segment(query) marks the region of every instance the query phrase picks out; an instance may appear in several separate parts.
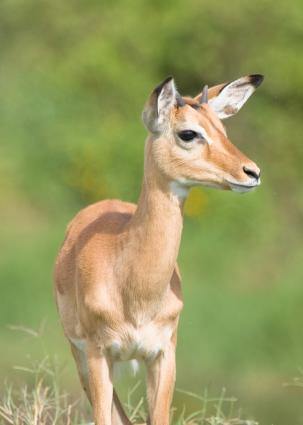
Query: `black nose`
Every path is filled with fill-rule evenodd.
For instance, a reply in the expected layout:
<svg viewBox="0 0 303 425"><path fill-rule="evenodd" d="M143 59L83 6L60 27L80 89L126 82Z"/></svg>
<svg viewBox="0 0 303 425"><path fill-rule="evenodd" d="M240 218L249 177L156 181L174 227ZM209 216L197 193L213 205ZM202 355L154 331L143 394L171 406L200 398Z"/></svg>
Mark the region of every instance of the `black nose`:
<svg viewBox="0 0 303 425"><path fill-rule="evenodd" d="M243 170L249 177L254 178L257 180L260 178L260 171L256 172L257 171L248 168L244 166L243 169Z"/></svg>

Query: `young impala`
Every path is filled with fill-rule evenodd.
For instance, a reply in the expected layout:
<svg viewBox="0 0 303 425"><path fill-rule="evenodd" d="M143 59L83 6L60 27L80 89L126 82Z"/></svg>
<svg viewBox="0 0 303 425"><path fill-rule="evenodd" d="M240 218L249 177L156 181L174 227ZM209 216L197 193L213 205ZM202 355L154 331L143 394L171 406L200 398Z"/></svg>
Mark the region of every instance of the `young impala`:
<svg viewBox="0 0 303 425"><path fill-rule="evenodd" d="M167 425L175 378L175 354L178 322L183 303L180 276L176 262L180 243L183 222L182 209L189 190L194 184L242 192L250 191L260 184L260 169L228 140L224 126L220 120L230 117L238 111L263 80L262 75L250 75L227 84L222 84L202 91L196 98L183 97L178 93L173 78L167 79L153 91L144 108L143 121L149 132L145 148L144 175L138 206L118 200L107 200L96 203L80 211L68 226L66 237L56 262L55 276L57 304L65 334L70 344L82 385L92 405L96 425L107 425L130 424L114 389L112 377L115 363L121 361L144 362L147 372L147 395L149 411L149 424L154 425Z"/></svg>

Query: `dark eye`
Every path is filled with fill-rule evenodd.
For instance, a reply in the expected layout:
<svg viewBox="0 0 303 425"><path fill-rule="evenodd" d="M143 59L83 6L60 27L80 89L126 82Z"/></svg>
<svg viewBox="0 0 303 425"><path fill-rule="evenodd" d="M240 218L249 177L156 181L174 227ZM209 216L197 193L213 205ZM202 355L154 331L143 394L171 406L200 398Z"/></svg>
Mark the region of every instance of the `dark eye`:
<svg viewBox="0 0 303 425"><path fill-rule="evenodd" d="M183 130L178 133L178 137L182 140L186 142L192 141L196 136L197 138L197 132L190 130Z"/></svg>

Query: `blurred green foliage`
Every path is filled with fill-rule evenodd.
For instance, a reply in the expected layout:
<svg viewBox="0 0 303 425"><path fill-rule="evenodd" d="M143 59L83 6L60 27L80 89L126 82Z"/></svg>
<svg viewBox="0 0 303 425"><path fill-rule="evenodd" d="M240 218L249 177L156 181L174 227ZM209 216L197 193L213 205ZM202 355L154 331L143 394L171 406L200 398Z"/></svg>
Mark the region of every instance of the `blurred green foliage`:
<svg viewBox="0 0 303 425"><path fill-rule="evenodd" d="M1 375L13 378L12 364L21 363L26 355L38 356L40 348L7 329L7 324L16 323L37 327L43 319L47 319L47 341L44 351L58 355L69 363L66 384L73 385L77 378L57 319L51 288L53 262L67 222L81 207L107 196L136 201L140 189L145 131L140 121L142 107L149 92L167 75L174 75L181 93L195 95L205 83L212 85L251 73L265 73L266 81L239 114L227 123L230 139L261 166L263 185L256 192L244 196L208 190L195 190L189 199L180 258L185 298L185 307L180 325L178 359L178 387L200 392L206 386L216 393L225 385L247 408L247 412L264 423L299 424L302 419L302 395L282 385L293 377L303 361L302 322L303 289L302 256L302 231L303 191L302 187L303 21L303 1L265 0L236 0L232 2L135 0L121 1L2 0L0 4L0 170L1 286L0 333L2 348L0 362ZM176 395L177 405L184 401L180 395Z"/></svg>

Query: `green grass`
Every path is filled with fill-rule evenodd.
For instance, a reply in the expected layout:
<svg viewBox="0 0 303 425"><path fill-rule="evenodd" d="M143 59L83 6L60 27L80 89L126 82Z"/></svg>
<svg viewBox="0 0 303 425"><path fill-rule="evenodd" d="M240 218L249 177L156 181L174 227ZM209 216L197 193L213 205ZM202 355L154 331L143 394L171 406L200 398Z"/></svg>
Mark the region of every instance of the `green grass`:
<svg viewBox="0 0 303 425"><path fill-rule="evenodd" d="M26 383L20 384L14 387L8 385L1 394L0 415L0 424L25 425L41 425L52 424L57 425L61 424L70 425L80 421L75 408L77 403L71 401L67 394L60 391L56 378L56 371L50 367L50 363L46 359L34 368L20 367L18 369L30 374L34 382L30 385Z"/></svg>
<svg viewBox="0 0 303 425"><path fill-rule="evenodd" d="M2 391L0 403L0 424L23 425L76 425L88 423L91 412L87 413L89 409L86 403L79 399L74 399L61 389L59 382L60 369L57 364L46 358L30 367L16 367L17 370L30 375L31 384L23 383L14 386L6 385ZM180 413L173 407L171 413L172 423L176 425L258 425L254 420L241 419L241 411L237 407L237 400L232 397L227 397L226 390L222 391L220 396L216 398L209 397L206 390L202 397L187 391L176 390L189 398L193 398L199 402L201 409L189 414L184 406ZM137 383L128 393L125 408L130 420L134 423L142 423L146 417L145 401L143 397L134 397L140 383Z"/></svg>

